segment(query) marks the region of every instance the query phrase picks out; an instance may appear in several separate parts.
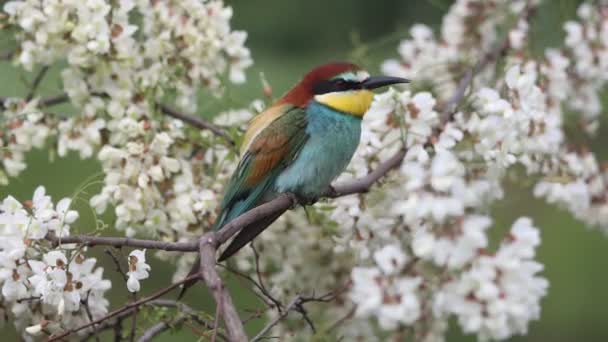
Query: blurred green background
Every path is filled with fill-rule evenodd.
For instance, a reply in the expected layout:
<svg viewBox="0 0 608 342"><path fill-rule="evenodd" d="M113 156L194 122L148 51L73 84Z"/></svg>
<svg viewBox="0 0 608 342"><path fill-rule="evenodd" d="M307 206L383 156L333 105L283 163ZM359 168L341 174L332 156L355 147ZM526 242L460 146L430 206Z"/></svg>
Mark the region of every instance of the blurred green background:
<svg viewBox="0 0 608 342"><path fill-rule="evenodd" d="M297 1L271 0L261 1L235 0L226 2L234 7L233 27L249 31L248 43L256 63L249 71L247 85L229 87L229 98L220 101L202 95L200 102L200 115L210 116L222 109L241 107L262 96L259 73L264 72L277 97L302 76L310 67L332 60L350 59L377 73L382 60L397 56L396 47L412 23L420 22L437 28L451 1L433 0L417 1L319 0ZM527 215L542 229L542 244L539 250L539 260L547 266L544 274L550 281L549 295L542 300L542 319L530 325L529 335L512 339L516 341L608 341L608 304L606 264L608 257L608 239L597 229L592 229L572 219L569 214L546 205L530 196L531 180L520 180L507 183L507 200L498 203L492 208L496 223L493 233L498 238L506 231L516 217ZM48 151L36 151L28 154L28 169L7 187L0 187L0 199L11 193L20 200L29 199L37 185L43 184L55 200L72 195L88 177L101 171L95 160L81 161L75 154L63 159L52 158ZM575 17L578 0L545 0L532 25L534 51L540 51L549 46L557 46L563 37L562 22ZM4 61L0 66L0 96L25 95L25 82L32 80L33 75L16 70ZM96 251L98 262L106 268L105 275L115 282L110 295L113 309L129 299L107 255ZM172 265L152 260L151 279L142 282L144 295L168 283L168 275L172 274ZM254 309L260 306L241 280L230 277L230 283L239 308ZM88 211L86 200L100 189L94 186L75 204L82 214L76 226L82 233L94 226L93 217ZM211 299L201 285L185 298L194 307L212 309ZM53 68L40 89L43 95L55 95L59 88L58 68ZM604 161L608 154L605 123L603 118L602 130L596 139L589 143ZM180 332L162 334L160 341L194 341L198 337L187 327ZM448 341L472 341L474 337L464 336L453 323ZM3 341L18 340L11 324L2 329ZM263 318L247 323L248 332L254 333L264 325ZM0 36L0 48L10 44L10 37ZM56 111L69 111L69 108L56 107ZM112 222L111 214L103 218ZM104 335L103 340L109 340L111 335Z"/></svg>

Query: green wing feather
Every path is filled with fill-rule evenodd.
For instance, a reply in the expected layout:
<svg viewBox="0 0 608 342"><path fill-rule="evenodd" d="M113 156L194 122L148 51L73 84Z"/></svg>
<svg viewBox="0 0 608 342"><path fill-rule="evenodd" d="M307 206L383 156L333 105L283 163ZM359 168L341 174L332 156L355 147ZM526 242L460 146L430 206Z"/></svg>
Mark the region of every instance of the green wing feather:
<svg viewBox="0 0 608 342"><path fill-rule="evenodd" d="M267 195L274 182L281 172L293 162L308 138L306 131L307 119L305 111L297 107L288 107L284 114L273 121L255 137L244 154L227 186L224 198L221 204L221 211L214 227L219 229L228 222L261 203L265 195Z"/></svg>

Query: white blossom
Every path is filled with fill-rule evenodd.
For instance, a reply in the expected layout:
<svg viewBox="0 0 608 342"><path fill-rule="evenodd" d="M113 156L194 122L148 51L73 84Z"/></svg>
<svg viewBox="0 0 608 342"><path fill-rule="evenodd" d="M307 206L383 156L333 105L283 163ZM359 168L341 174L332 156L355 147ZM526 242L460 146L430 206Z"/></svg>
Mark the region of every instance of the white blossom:
<svg viewBox="0 0 608 342"><path fill-rule="evenodd" d="M127 273L128 278L127 283L127 288L132 292L138 292L140 289L140 285L139 280L147 279L149 276L149 272L151 268L146 262L145 255L145 250L134 250L129 254L129 258L128 262L129 266L129 270Z"/></svg>

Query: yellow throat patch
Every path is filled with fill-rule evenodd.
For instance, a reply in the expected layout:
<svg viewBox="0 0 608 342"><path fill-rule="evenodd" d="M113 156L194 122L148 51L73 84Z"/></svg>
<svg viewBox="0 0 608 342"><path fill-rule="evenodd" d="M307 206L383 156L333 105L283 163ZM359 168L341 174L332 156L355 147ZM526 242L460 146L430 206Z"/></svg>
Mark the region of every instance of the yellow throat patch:
<svg viewBox="0 0 608 342"><path fill-rule="evenodd" d="M369 90L363 89L361 90L356 90L344 92L334 92L315 96L314 99L318 102L338 111L346 113L354 116L361 117L368 111L373 99L374 93Z"/></svg>

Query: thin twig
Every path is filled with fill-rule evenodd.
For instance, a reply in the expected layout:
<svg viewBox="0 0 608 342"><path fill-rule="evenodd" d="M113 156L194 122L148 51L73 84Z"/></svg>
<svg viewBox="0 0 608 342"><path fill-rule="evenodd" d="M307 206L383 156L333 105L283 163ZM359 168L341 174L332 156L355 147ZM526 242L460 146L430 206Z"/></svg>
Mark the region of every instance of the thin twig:
<svg viewBox="0 0 608 342"><path fill-rule="evenodd" d="M235 146L235 142L226 131L226 130L200 117L186 114L179 111L164 104L158 103L159 108L164 114L183 121L191 125L200 129L208 130L212 132L216 135L223 138L230 146Z"/></svg>
<svg viewBox="0 0 608 342"><path fill-rule="evenodd" d="M114 342L121 342L122 340L122 330L123 326L122 325L123 319L121 318L117 318L116 320L116 324L114 327ZM135 312L135 310L132 310L132 312ZM130 311L129 314L131 313Z"/></svg>
<svg viewBox="0 0 608 342"><path fill-rule="evenodd" d="M38 73L35 78L25 99L28 102L33 98L35 94L37 89L44 78L50 67L48 66L43 66Z"/></svg>
<svg viewBox="0 0 608 342"><path fill-rule="evenodd" d="M272 301L278 310L281 311L282 309L282 304L275 298L269 292L264 284L263 278L260 270L259 259L259 254L256 249L253 242L250 245L250 246L254 254L255 265L257 277L259 282L259 287L258 287L264 296L265 296Z"/></svg>
<svg viewBox="0 0 608 342"><path fill-rule="evenodd" d="M164 321L158 323L154 325L147 330L145 332L137 341L140 342L146 342L150 341L155 337L165 331L171 328L171 324L176 325L186 320L186 316L182 316L177 319L170 324Z"/></svg>
<svg viewBox="0 0 608 342"><path fill-rule="evenodd" d="M128 277L123 269L119 259L118 258L113 252L113 251L107 248L104 248L104 252L110 256L114 263L116 267L116 271L120 274L125 282L128 280Z"/></svg>
<svg viewBox="0 0 608 342"><path fill-rule="evenodd" d="M254 342L259 341L264 338L264 337L271 329L288 315L291 310L295 308L302 299L302 298L299 294L292 299L282 312L264 327L257 335L252 338L250 342Z"/></svg>
<svg viewBox="0 0 608 342"><path fill-rule="evenodd" d="M136 307L132 316L131 330L130 331L129 340L130 342L134 342L136 336L137 320L137 315L139 311L137 307ZM133 298L133 302L137 302L137 293L133 292L132 296Z"/></svg>
<svg viewBox="0 0 608 342"><path fill-rule="evenodd" d="M252 289L253 294L261 300L264 304L270 308L275 308L277 304L274 304L270 298L268 298L263 294L263 291L259 283L255 281L252 277L245 273L232 268L226 265L222 264L218 264L216 265L225 269L229 272L234 274L246 280L255 286L262 293L258 293L258 292Z"/></svg>
<svg viewBox="0 0 608 342"><path fill-rule="evenodd" d="M196 310L185 304L181 302L173 300L163 299L158 299L150 302L151 305L155 305L167 307L174 307L180 312L188 315L190 319L209 330L213 329L214 323L206 320L200 317ZM218 331L216 336L225 341L228 341L228 337L222 333Z"/></svg>
<svg viewBox="0 0 608 342"><path fill-rule="evenodd" d="M326 330L326 332L330 332L338 327L343 323L353 317L356 311L356 305L353 305L351 309L343 316L330 325Z"/></svg>
<svg viewBox="0 0 608 342"><path fill-rule="evenodd" d="M75 244L82 244L86 246L96 246L131 247L151 249L156 249L168 251L193 252L198 252L198 242L170 242L153 240L135 239L127 237L101 237L97 236L81 235L58 237L52 234L50 234L45 238L56 245L77 243Z"/></svg>
<svg viewBox="0 0 608 342"><path fill-rule="evenodd" d="M82 301L82 305L84 306L87 317L89 320L89 322L93 322L93 317L90 310L88 302L90 294L90 290L85 300ZM94 335L97 342L100 342L100 339L98 334ZM94 324L93 327L94 330L96 328Z"/></svg>
<svg viewBox="0 0 608 342"><path fill-rule="evenodd" d="M58 95L47 98L44 98L39 101L39 107L49 107L68 102L70 97L66 94L60 94Z"/></svg>
<svg viewBox="0 0 608 342"><path fill-rule="evenodd" d="M127 272L123 271L122 265L119 258L115 255L113 251L107 248L103 249L112 259L116 267L117 272L122 276L124 281L127 282L128 280ZM132 322L131 329L129 337L129 342L133 342L135 338L138 308L134 308L134 311L132 317ZM132 293L133 302L137 301L137 291ZM122 255L122 256L124 260L124 255Z"/></svg>

